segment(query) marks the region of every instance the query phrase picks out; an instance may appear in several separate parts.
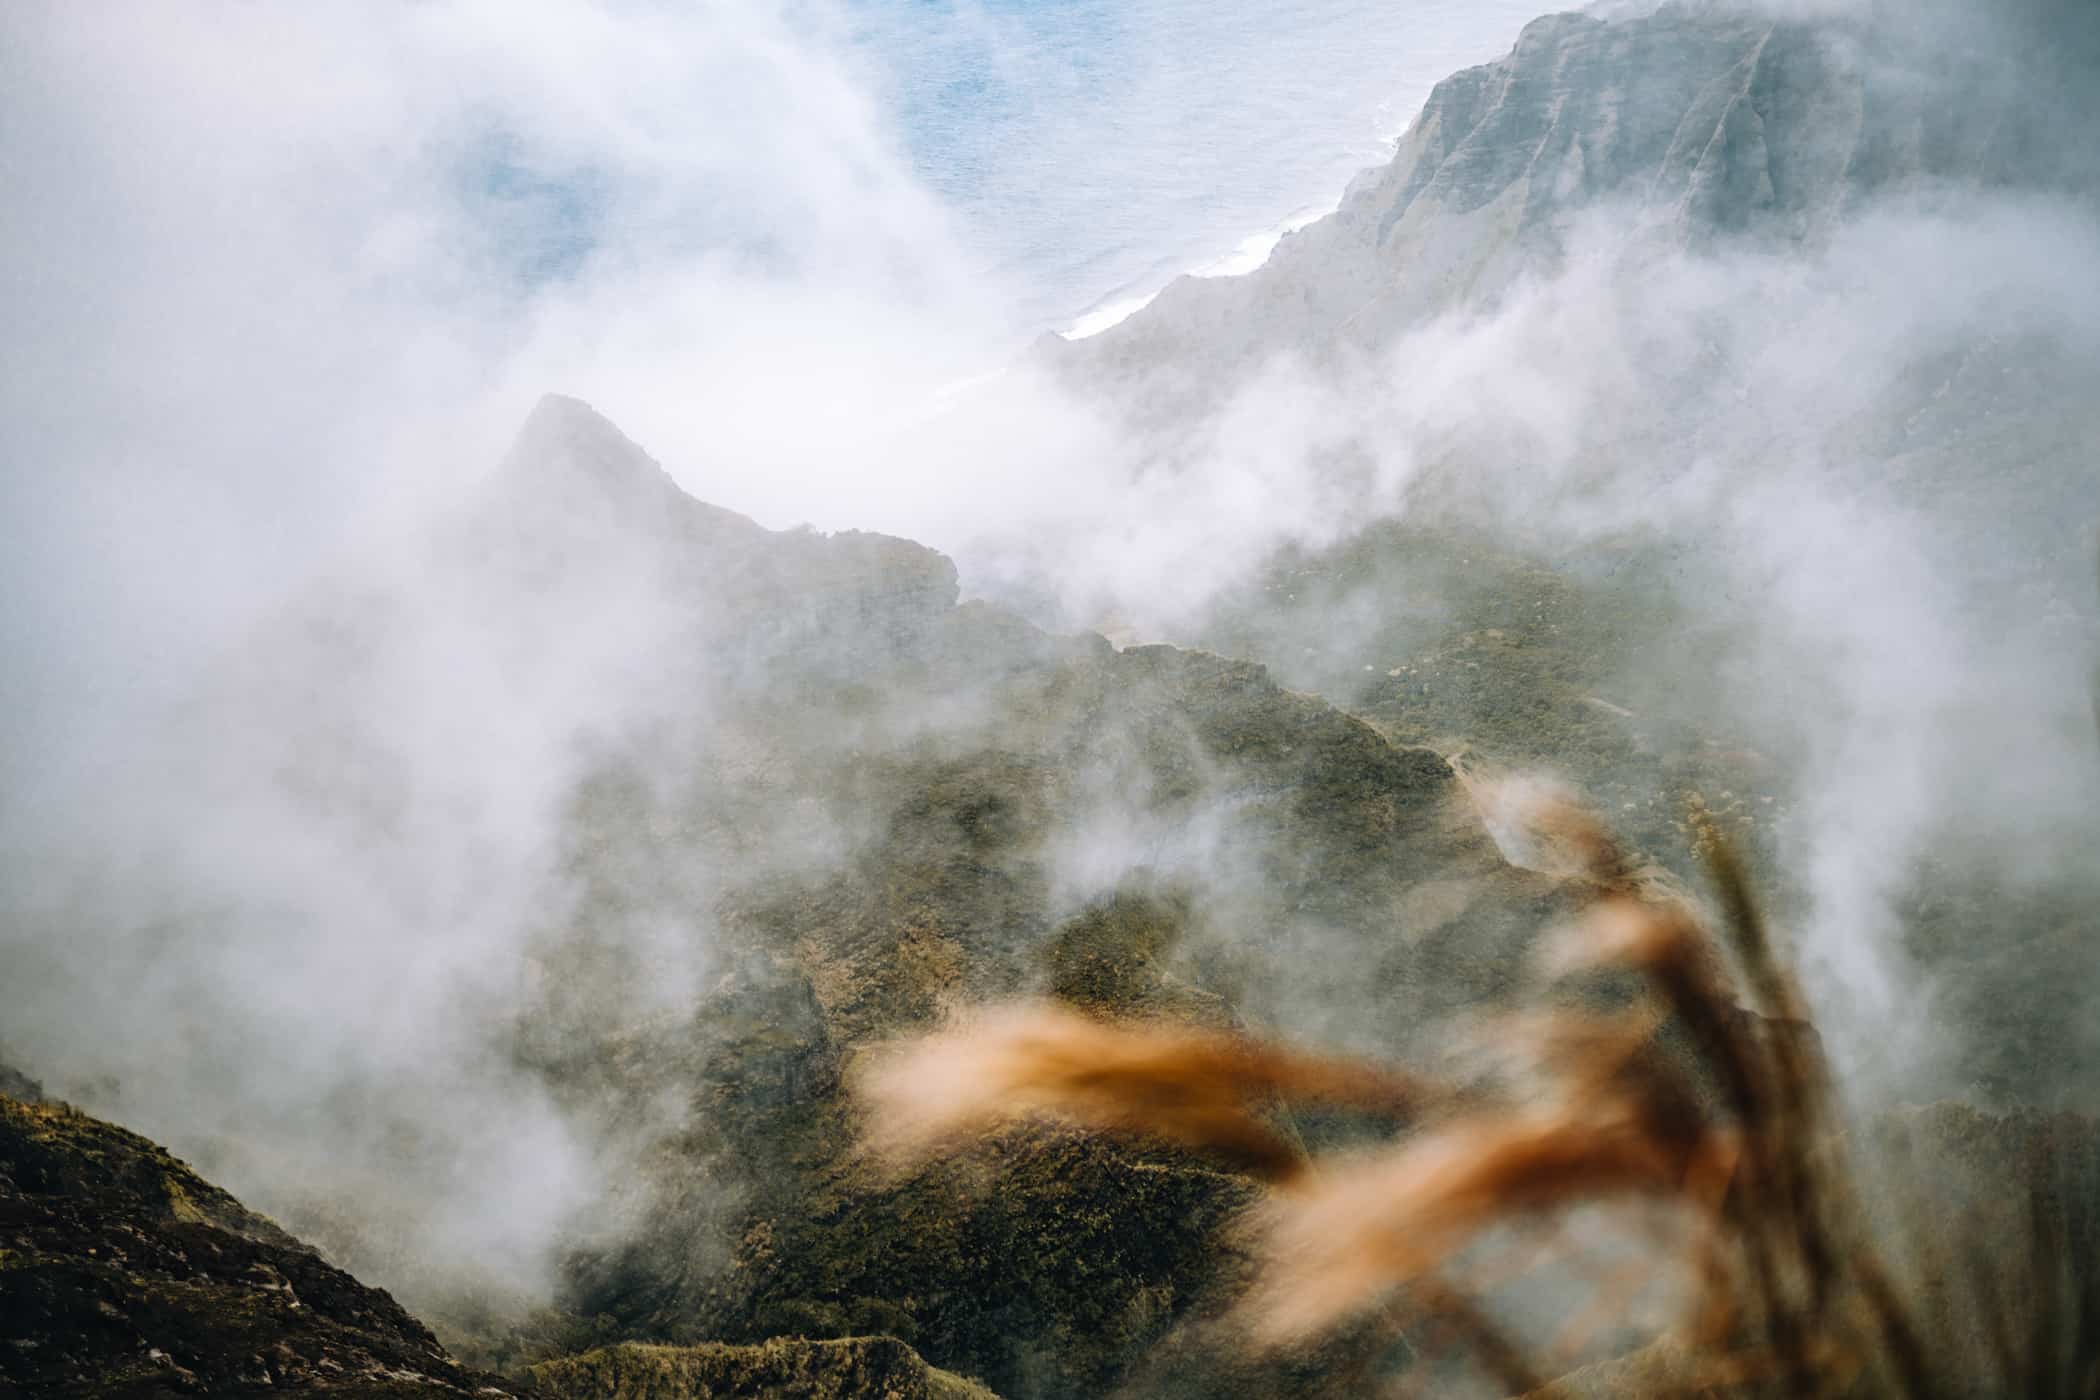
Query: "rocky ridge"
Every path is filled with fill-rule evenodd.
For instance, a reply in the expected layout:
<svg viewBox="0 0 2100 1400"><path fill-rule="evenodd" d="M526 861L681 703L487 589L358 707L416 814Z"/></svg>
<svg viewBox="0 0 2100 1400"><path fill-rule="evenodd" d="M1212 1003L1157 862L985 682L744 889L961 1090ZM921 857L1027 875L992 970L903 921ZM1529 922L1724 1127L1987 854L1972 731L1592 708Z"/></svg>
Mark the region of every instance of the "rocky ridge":
<svg viewBox="0 0 2100 1400"><path fill-rule="evenodd" d="M930 1367L902 1344L888 1337L812 1342L777 1340L748 1348L719 1345L676 1347L623 1344L535 1365L528 1374L535 1392L568 1400L687 1400L691 1397L777 1397L781 1400L996 1400L989 1391L968 1381Z"/></svg>
<svg viewBox="0 0 2100 1400"><path fill-rule="evenodd" d="M1354 1044L1389 1054L1430 1043L1436 1024L1520 983L1523 947L1568 904L1555 882L1508 866L1435 752L1393 746L1362 722L1276 684L1259 666L1194 652L1048 635L997 609L957 602L953 565L930 549L878 536L774 532L691 499L618 430L572 399L539 407L488 492L434 547L488 628L554 636L563 597L646 594L662 614L649 648L668 675L666 708L593 748L564 816L564 879L579 896L525 944L533 993L504 1034L509 1052L591 1131L643 1144L627 1191L642 1229L572 1256L559 1311L522 1327L496 1327L423 1300L462 1355L510 1371L612 1340L680 1347L890 1334L939 1365L1015 1395L1089 1395L1166 1384L1157 1357L1171 1354L1177 1394L1296 1393L1317 1385L1321 1366L1244 1374L1204 1340L1241 1267L1229 1226L1254 1193L1250 1182L1187 1154L1066 1134L1015 1133L975 1160L881 1181L860 1161L846 1084L856 1056L961 1004L1051 994L1090 1010L1282 1028L1346 1008ZM414 616L379 587L319 599L324 626L297 619L266 637L272 659L333 683L276 742L290 791L323 795L343 753L361 750L364 677ZM418 1357L405 1384L480 1385L406 1315L374 1293L384 1340L336 1364L377 1385ZM684 1385L747 1354L647 1351L548 1372L579 1384ZM189 1373L238 1380L277 1340L231 1326L247 1297L213 1295L227 1331L174 1356ZM384 1276L399 1265L294 1182L271 1187L273 1211L324 1230L337 1257ZM669 999L636 926L677 928L707 950L700 983ZM912 1367L849 1349L782 1362L818 1374L833 1355L917 1385ZM278 1251L299 1246L245 1212L228 1218ZM293 1292L302 1299L326 1265L302 1253ZM361 823L387 809L328 805L328 819ZM234 687L225 707L284 708ZM81 1355L81 1384L119 1384ZM51 1239L38 1256L78 1253L76 1240ZM83 1132L117 1132L53 1108Z"/></svg>
<svg viewBox="0 0 2100 1400"><path fill-rule="evenodd" d="M957 1005L1046 992L1096 1010L1273 1026L1345 1008L1364 1045L1392 1053L1421 1044L1430 1027L1521 981L1521 949L1565 902L1553 883L1504 863L1441 757L1394 745L1316 698L1284 691L1259 666L1166 647L1112 648L1096 637L1056 638L982 605L929 607L875 570L855 631L884 636L880 654L855 658L861 684L833 690L822 645L775 645L800 614L753 593L709 615L732 637L751 624L773 660L760 707L715 709L712 736L680 779L640 775L614 756L587 782L575 814L575 870L605 896L545 948L560 996L526 1023L551 1085L582 1104L687 1102L686 1122L655 1151L660 1194L644 1239L578 1265L573 1307L630 1335L674 1343L886 1332L1006 1395L1102 1394L1162 1338L1223 1303L1231 1280L1226 1226L1251 1197L1247 1183L1184 1155L1058 1135L1021 1134L967 1168L936 1167L898 1184L866 1179L843 1086L856 1055ZM790 795L848 839L836 855L715 890L711 903L659 910L714 929L712 984L689 1017L625 1022L618 992L591 979L592 918L674 881L646 872L730 861ZM727 1258L711 1269L692 1265L727 1242ZM901 544L883 555L924 573ZM531 452L577 452L568 436ZM773 535L782 549L822 546Z"/></svg>
<svg viewBox="0 0 2100 1400"><path fill-rule="evenodd" d="M366 1287L145 1139L66 1107L0 1097L0 1384L27 1394L171 1396L277 1390L364 1396L513 1395L513 1386L458 1365L425 1327L383 1292Z"/></svg>

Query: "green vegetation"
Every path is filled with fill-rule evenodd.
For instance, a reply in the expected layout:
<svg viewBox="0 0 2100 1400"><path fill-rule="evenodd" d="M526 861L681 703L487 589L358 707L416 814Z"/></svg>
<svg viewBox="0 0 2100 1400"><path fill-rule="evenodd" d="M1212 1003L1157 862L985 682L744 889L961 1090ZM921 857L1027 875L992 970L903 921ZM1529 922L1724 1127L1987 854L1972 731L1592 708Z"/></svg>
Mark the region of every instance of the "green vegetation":
<svg viewBox="0 0 2100 1400"><path fill-rule="evenodd" d="M767 1397L771 1400L996 1400L989 1391L965 1379L929 1367L908 1348L889 1337L827 1341L776 1340L749 1347L709 1344L687 1347L622 1344L535 1365L527 1374L536 1392L568 1400L729 1400L733 1397Z"/></svg>

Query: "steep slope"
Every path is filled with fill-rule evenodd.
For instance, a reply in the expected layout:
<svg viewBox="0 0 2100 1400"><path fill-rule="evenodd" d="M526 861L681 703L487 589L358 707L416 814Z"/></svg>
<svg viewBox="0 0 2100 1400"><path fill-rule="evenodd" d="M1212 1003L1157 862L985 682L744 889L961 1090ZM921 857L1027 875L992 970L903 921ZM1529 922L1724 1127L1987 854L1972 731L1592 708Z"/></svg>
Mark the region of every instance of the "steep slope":
<svg viewBox="0 0 2100 1400"><path fill-rule="evenodd" d="M262 1389L373 1396L510 1394L508 1386L455 1364L425 1328L383 1292L366 1287L142 1138L58 1104L32 1104L0 1096L0 1384L36 1394L137 1395L217 1394Z"/></svg>
<svg viewBox="0 0 2100 1400"><path fill-rule="evenodd" d="M1265 266L1243 278L1178 280L1146 308L1098 337L1053 347L1059 362L1106 381L1170 364L1228 375L1278 351L1321 354L1336 346L1372 346L1440 312L1484 305L1523 276L1551 270L1579 216L1604 207L1622 232L1661 252L1734 238L1811 242L1886 195L1927 201L1943 185L2093 196L2100 191L2100 160L2079 133L2100 124L2100 19L2076 0L2026 0L1984 11L1936 3L1828 7L1799 18L1774 18L1775 7L1723 2L1663 4L1610 20L1587 14L1552 15L1527 25L1509 56L1439 83L1388 165L1358 177L1333 215L1285 239Z"/></svg>
<svg viewBox="0 0 2100 1400"><path fill-rule="evenodd" d="M11 1393L95 1396L286 1393L356 1396L536 1395L567 1400L696 1400L700 1397L782 1396L832 1400L991 1400L989 1391L930 1368L893 1338L865 1338L819 1344L782 1339L761 1347L656 1348L621 1346L545 1363L517 1382L463 1368L385 1292L367 1288L146 1140L60 1104L31 1103L0 1095L0 1385Z"/></svg>
<svg viewBox="0 0 2100 1400"><path fill-rule="evenodd" d="M858 1157L848 1077L869 1047L986 999L1053 995L1095 1011L1196 1017L1390 1055L1433 1048L1444 1023L1526 983L1525 949L1578 896L1504 861L1449 766L1238 660L1050 633L959 594L951 562L909 540L772 530L687 497L648 455L580 402L548 399L481 494L427 538L317 585L231 657L190 714L169 784L191 800L138 937L165 995L140 1009L137 1038L186 1052L122 1054L131 1028L64 1059L43 1021L9 1028L59 1090L162 1137L349 1269L394 1290L464 1359L504 1370L621 1340L681 1344L894 1335L936 1365L1014 1397L1105 1394L1171 1338L1191 1394L1226 1385L1220 1349L1200 1342L1241 1267L1230 1225L1253 1191L1218 1163L1122 1142L1019 1133L974 1162L879 1181ZM1246 1384L1275 1395L1317 1386L1318 1369ZM555 1313L527 1317L538 1269L555 1278ZM61 988L68 944L54 938L36 974Z"/></svg>

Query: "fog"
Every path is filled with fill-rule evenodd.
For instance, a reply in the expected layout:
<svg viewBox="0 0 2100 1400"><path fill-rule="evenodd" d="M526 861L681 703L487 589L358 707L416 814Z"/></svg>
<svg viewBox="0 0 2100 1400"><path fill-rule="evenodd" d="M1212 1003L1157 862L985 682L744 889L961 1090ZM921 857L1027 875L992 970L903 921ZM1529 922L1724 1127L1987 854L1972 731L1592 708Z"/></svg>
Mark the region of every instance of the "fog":
<svg viewBox="0 0 2100 1400"><path fill-rule="evenodd" d="M520 1050L517 1018L562 977L558 931L592 918L626 1017L684 1013L714 974L710 928L672 915L757 864L821 872L868 838L813 801L760 807L737 842L697 842L678 891L586 889L567 845L579 785L645 735L669 790L683 770L818 762L849 745L835 735L784 758L722 716L806 637L713 633L677 537L639 537L580 497L535 497L503 454L541 392L574 393L611 417L696 497L780 527L886 530L951 554L963 588L1056 629L1194 642L1281 551L1321 552L1377 521L1483 525L1516 547L1572 558L1628 537L1679 555L1693 649L1659 638L1622 685L1664 715L1748 737L1782 764L1791 801L1775 843L1799 901L1792 929L1840 1061L1885 1097L1958 1089L1959 1028L1935 1018L1943 975L1906 951L1901 924L1922 863L1985 867L2002 899L2083 880L2095 813L2090 559L2092 372L2100 367L2100 231L2090 199L2048 191L1922 187L1867 200L1824 239L1689 247L1626 240L1629 210L1589 209L1511 284L1342 350L1284 335L1189 415L1160 423L1021 337L1086 309L1061 253L1113 195L1097 190L1003 247L983 232L1039 186L1105 168L1134 185L1172 140L1111 141L1192 89L1187 69L1154 76L1115 118L1010 119L1058 138L966 199L926 167L961 156L905 126L898 74L862 42L898 16L803 5L513 7L461 0L404 10L18 6L0 18L0 299L13 330L1 355L0 606L0 1057L164 1142L417 1300L496 1289L506 1303L547 1293L562 1249L622 1228L620 1181L662 1123L611 1120L557 1099ZM1242 890L1228 809L1176 831L1150 830L1094 772L1100 822L1055 841L1059 899L1078 907L1141 867ZM1263 655L1293 685L1399 659L1365 654L1394 600L1360 595L1277 625L1306 628L1311 659ZM1016 94L1072 80L1017 18L968 7L949 63L991 65ZM1292 184L1341 174L1323 150L1214 210L1249 235L1301 208ZM1227 251L1134 249L1105 234L1091 301ZM1373 51L1458 57L1477 42L1442 13L1433 41L1394 20ZM982 723L966 694L936 713L877 716L869 733ZM1293 1013L1326 1035L1347 969L1329 969ZM854 647L823 633L795 667L856 666ZM1263 36L1208 36L1254 76ZM1228 154L1211 145L1181 191L1226 178ZM1200 221L1169 189L1152 207L1182 230ZM1260 100L1296 102L1303 68Z"/></svg>

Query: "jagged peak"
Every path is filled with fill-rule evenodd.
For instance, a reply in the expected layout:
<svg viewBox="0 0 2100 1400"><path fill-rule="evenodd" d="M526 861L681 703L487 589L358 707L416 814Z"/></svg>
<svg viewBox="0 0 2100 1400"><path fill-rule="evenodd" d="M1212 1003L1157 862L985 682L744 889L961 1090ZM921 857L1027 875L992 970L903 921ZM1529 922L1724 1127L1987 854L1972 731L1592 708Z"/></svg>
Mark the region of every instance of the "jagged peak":
<svg viewBox="0 0 2100 1400"><path fill-rule="evenodd" d="M543 394L526 419L505 458L502 469L504 476L561 481L587 481L601 488L625 491L679 489L664 468L615 424L582 399L556 393Z"/></svg>
<svg viewBox="0 0 2100 1400"><path fill-rule="evenodd" d="M827 586L924 593L938 608L952 607L959 593L955 565L945 555L915 541L860 531L771 530L745 515L691 496L656 459L589 403L571 396L548 392L533 407L493 480L495 517L541 541L590 540L619 549L648 540L668 542L678 551L697 550L716 567L741 574L746 585L759 573L803 589Z"/></svg>
<svg viewBox="0 0 2100 1400"><path fill-rule="evenodd" d="M755 537L769 532L745 515L701 500L686 491L662 464L604 415L583 399L557 393L543 394L522 425L493 480L500 497L534 515L545 511L564 521L575 517L637 521L677 522L675 527Z"/></svg>

